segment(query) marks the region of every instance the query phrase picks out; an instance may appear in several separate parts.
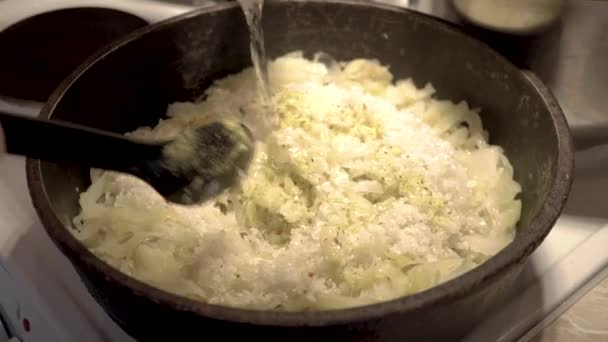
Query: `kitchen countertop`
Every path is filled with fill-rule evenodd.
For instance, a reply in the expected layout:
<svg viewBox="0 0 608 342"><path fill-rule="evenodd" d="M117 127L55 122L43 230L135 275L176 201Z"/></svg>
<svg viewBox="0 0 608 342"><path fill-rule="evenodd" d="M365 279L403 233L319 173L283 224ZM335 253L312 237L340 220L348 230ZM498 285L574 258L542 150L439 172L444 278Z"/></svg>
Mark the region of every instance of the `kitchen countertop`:
<svg viewBox="0 0 608 342"><path fill-rule="evenodd" d="M582 341L588 342L603 341L608 341L608 277L603 277L602 281L596 285L565 312L558 317L552 322L537 331L532 332L530 342L559 342Z"/></svg>
<svg viewBox="0 0 608 342"><path fill-rule="evenodd" d="M507 57L519 67L531 69L548 85L558 100L564 111L573 132L586 126L608 122L608 40L608 1L576 0L566 1L565 11L560 21L549 30L539 35L526 37L505 35L480 29L464 24L458 17L449 2L441 0L429 1L386 0L385 2L407 6L455 22L463 24L466 31L483 40ZM608 341L608 268L597 276L574 297L564 303L557 313L548 317L523 337L521 341L541 342L590 341ZM597 212L586 211L582 206L578 213L591 217L599 216ZM608 214L608 210L602 214L603 218Z"/></svg>

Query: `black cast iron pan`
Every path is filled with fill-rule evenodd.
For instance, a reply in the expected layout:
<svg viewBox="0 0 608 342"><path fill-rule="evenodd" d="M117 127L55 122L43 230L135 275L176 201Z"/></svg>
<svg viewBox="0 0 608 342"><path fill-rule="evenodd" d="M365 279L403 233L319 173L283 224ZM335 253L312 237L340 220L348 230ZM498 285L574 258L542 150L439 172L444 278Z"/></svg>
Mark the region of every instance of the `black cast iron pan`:
<svg viewBox="0 0 608 342"><path fill-rule="evenodd" d="M164 292L133 279L112 268L84 248L70 233L70 220L78 211L78 195L73 189L85 189L89 183L89 170L66 164L51 164L33 160L27 161L27 176L33 203L50 237L69 259L94 297L124 330L141 340L229 340L262 338L267 341L438 341L459 339L506 298L526 259L550 231L565 203L572 179L573 149L566 121L555 99L536 77L527 71L518 69L490 48L448 24L413 11L359 1L269 1L263 10L268 53L272 58L297 49L309 54L324 51L339 59L375 58L389 65L397 78L412 77L419 87L431 81L442 99L463 100L483 108L482 119L493 143L501 145L514 166L516 179L521 183L523 208L514 242L479 268L444 284L421 293L387 302L358 308L320 312L274 312L251 311L205 304ZM144 125L155 125L164 114L169 103L196 99L214 79L240 70L250 64L247 28L242 13L235 3L225 3L202 9L140 29L99 52L79 67L53 94L41 113L42 117L65 120L116 132L127 132Z"/></svg>

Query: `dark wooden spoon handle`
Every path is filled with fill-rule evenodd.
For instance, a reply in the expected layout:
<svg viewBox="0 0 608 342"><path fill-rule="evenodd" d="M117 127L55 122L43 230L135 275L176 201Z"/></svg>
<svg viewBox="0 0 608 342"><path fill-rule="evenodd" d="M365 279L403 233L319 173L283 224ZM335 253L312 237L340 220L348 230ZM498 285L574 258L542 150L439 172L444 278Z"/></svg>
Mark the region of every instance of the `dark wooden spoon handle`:
<svg viewBox="0 0 608 342"><path fill-rule="evenodd" d="M65 122L26 117L0 111L0 124L3 128L7 153L53 162L74 162L83 164L93 167L124 172L129 172L131 166L137 164L143 160L158 160L161 154L161 145L149 144L133 140L119 134L109 132Z"/></svg>

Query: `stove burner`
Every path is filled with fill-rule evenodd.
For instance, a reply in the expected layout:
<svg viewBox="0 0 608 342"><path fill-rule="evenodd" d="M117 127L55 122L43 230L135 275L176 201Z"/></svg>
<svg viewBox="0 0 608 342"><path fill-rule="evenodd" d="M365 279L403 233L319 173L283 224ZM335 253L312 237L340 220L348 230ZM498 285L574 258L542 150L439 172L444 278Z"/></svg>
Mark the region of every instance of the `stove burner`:
<svg viewBox="0 0 608 342"><path fill-rule="evenodd" d="M113 9L86 7L55 10L25 19L5 29L0 35L0 96L44 102L64 78L88 57L103 46L120 37L148 24L145 20L128 13Z"/></svg>

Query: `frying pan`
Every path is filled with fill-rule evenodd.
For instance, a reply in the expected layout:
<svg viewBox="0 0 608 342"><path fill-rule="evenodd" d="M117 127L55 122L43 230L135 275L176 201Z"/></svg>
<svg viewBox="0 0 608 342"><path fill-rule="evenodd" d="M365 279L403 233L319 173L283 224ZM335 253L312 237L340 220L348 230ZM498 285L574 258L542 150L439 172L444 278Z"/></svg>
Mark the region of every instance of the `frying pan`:
<svg viewBox="0 0 608 342"><path fill-rule="evenodd" d="M45 163L37 160L27 160L27 179L33 203L48 234L70 261L93 296L113 319L128 333L140 340L229 340L261 338L267 341L438 341L459 339L506 299L525 261L551 230L566 200L572 180L573 148L569 131L562 111L548 90L531 72L517 68L487 46L446 23L416 12L369 2L343 0L321 1L269 1L264 8L264 25L269 57L274 57L296 50L302 50L309 56L318 51L326 52L338 59L373 58L389 65L396 78L412 77L419 87L430 81L437 90L438 97L455 101L466 100L473 106L482 108L482 119L492 142L503 147L515 170L515 178L522 186L522 212L514 242L478 268L441 285L416 294L377 304L348 309L317 312L283 312L246 310L206 304L156 289L119 272L92 254L69 233L71 219L79 210L77 189L84 190L90 184L88 170L74 165ZM248 33L242 13L235 3L222 3L140 29L103 49L84 63L59 86L41 112L41 117L64 120L121 133L146 125L155 125L164 114L169 102L196 100L214 79L239 71L250 64Z"/></svg>

